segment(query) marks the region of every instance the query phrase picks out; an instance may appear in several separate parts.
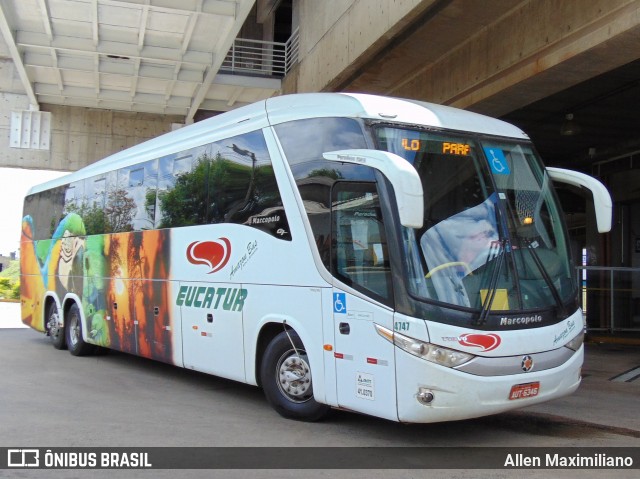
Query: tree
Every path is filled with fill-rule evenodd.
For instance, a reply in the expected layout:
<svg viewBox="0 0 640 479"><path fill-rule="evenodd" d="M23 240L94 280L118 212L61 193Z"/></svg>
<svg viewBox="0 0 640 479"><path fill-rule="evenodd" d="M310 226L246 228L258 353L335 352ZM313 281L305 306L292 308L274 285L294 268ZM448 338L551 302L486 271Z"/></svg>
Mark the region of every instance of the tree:
<svg viewBox="0 0 640 479"><path fill-rule="evenodd" d="M307 178L320 177L327 177L332 179L337 180L343 179L343 174L338 169L332 168L319 168L311 171L307 174Z"/></svg>
<svg viewBox="0 0 640 479"><path fill-rule="evenodd" d="M159 228L205 224L207 211L207 180L211 158L204 154L197 163L193 171L178 176L172 189L158 193L162 218ZM147 207L151 207L151 201L155 202L153 195L146 194Z"/></svg>
<svg viewBox="0 0 640 479"><path fill-rule="evenodd" d="M7 299L20 300L20 274L19 261L11 261L8 267L1 272L0 273L0 299Z"/></svg>
<svg viewBox="0 0 640 479"><path fill-rule="evenodd" d="M252 215L270 207L281 205L278 188L271 164L258 166L255 156L247 155L253 162L249 165L243 164L237 160L224 157L221 153L217 153L214 159L205 154L199 158L192 171L178 175L174 185L165 191L159 191L157 195L161 214L160 228L229 222L234 223L243 223ZM155 205L156 197L153 191L147 193L145 203L146 209ZM238 154L244 151L236 147L233 151Z"/></svg>
<svg viewBox="0 0 640 479"><path fill-rule="evenodd" d="M77 213L82 219L87 235L133 231L133 227L132 223L136 209L135 201L129 197L127 191L122 188L113 188L107 195L107 203L105 207L101 207L98 203L90 203L84 200L81 204L71 203L66 206L66 213Z"/></svg>
<svg viewBox="0 0 640 479"><path fill-rule="evenodd" d="M107 204L104 210L105 219L109 232L125 232L134 230L132 222L135 215L136 207L135 201L130 197L124 189L120 188L114 188L107 194Z"/></svg>

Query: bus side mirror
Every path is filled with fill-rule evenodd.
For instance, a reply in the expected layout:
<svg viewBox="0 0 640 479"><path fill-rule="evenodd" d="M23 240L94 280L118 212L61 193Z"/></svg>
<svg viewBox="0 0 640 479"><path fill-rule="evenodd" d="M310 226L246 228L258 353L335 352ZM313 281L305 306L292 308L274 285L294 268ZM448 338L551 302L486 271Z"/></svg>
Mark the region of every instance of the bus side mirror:
<svg viewBox="0 0 640 479"><path fill-rule="evenodd" d="M391 183L394 189L401 224L406 227L415 228L422 228L424 219L424 203L422 183L416 169L407 161L398 155L388 152L378 150L358 149L349 149L322 153L325 159L332 161L369 166L380 171Z"/></svg>
<svg viewBox="0 0 640 479"><path fill-rule="evenodd" d="M574 186L583 187L591 191L594 200L597 228L600 233L605 233L611 231L612 217L612 199L606 187L598 180L588 175L578 172L570 170L558 168L546 167L550 177L554 181L569 184Z"/></svg>

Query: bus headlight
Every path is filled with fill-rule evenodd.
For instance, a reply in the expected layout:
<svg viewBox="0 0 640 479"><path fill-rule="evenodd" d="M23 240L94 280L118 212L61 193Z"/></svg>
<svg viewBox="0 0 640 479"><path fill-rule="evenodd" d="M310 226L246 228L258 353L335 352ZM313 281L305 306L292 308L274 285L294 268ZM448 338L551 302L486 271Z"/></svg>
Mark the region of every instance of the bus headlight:
<svg viewBox="0 0 640 479"><path fill-rule="evenodd" d="M577 351L582 345L584 341L584 332L580 332L580 333L567 343L564 346L574 351Z"/></svg>
<svg viewBox="0 0 640 479"><path fill-rule="evenodd" d="M403 350L413 355L434 363L449 367L455 367L465 363L472 359L474 356L470 354L421 341L390 330L374 323L375 328L379 335L391 342Z"/></svg>

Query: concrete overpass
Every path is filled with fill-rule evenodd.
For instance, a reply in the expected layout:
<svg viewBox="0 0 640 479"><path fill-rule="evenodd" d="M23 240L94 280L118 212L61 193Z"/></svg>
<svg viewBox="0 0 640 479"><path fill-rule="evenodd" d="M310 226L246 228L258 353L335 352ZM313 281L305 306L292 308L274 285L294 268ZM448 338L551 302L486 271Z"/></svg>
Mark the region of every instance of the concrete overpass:
<svg viewBox="0 0 640 479"><path fill-rule="evenodd" d="M530 1L496 0L480 2L473 0L389 1L338 1L316 2L302 0L300 7L300 64L284 80L283 91L360 91L427 100L472 110L512 121L526 129L550 162L555 164L571 162L586 170L583 160L599 161L638 149L636 129L640 124L637 111L630 104L640 101L638 82L640 75L640 2L627 0L592 0L573 2L558 0ZM583 134L569 138L558 134L567 113L573 113L583 129Z"/></svg>
<svg viewBox="0 0 640 479"><path fill-rule="evenodd" d="M258 24L253 0L12 0L0 2L0 147L0 166L62 170L74 170L114 152L197 119L199 112L222 111L253 102L279 92L284 68L284 43L263 41L263 27ZM241 30L250 37L249 42L237 40Z"/></svg>
<svg viewBox="0 0 640 479"><path fill-rule="evenodd" d="M301 64L296 80L291 74L286 80L285 90L336 90L363 91L403 97L418 98L482 112L494 116L503 115L639 58L640 3L636 1L591 0L582 2L493 0L485 2L470 0L432 0L410 2L354 1L343 11L329 4L346 5L350 2L302 2L302 19L326 18L324 24L312 23L301 28Z"/></svg>
<svg viewBox="0 0 640 479"><path fill-rule="evenodd" d="M0 5L0 25L5 43L0 48L0 166L72 170L181 124L275 94L314 91L360 91L420 99L456 106L522 123L552 163L606 160L637 148L633 125L638 124L636 112L623 106L639 96L637 84L640 54L640 0L588 0L574 3L561 0L329 0L189 0L174 2L167 0L7 0ZM52 113L50 150L9 148L11 110L37 110ZM259 71L231 71L223 63L239 37L257 41L262 50ZM275 75L265 55L273 55L275 36L299 31L298 64ZM567 139L557 134L567 113L573 113L584 129L595 128L597 133ZM571 89L590 81L591 85L576 98ZM613 112L607 102L613 92L619 97Z"/></svg>

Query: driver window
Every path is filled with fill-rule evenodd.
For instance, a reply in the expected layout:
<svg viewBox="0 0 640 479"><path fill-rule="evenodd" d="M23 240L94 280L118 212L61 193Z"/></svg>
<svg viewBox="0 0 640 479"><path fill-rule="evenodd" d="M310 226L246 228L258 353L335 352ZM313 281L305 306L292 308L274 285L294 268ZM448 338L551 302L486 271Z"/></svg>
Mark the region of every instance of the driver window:
<svg viewBox="0 0 640 479"><path fill-rule="evenodd" d="M337 182L332 189L332 223L333 241L332 268L335 275L347 284L383 302L388 302L391 298L391 278L388 251L378 194L374 183Z"/></svg>

